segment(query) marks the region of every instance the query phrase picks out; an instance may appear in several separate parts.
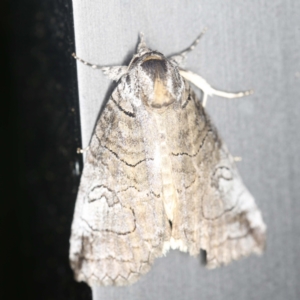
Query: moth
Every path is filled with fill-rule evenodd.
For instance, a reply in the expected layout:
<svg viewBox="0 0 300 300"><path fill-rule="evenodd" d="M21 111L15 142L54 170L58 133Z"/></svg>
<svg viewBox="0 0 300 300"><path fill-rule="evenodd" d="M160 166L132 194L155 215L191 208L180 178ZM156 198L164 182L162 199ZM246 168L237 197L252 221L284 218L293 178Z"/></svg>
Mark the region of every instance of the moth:
<svg viewBox="0 0 300 300"><path fill-rule="evenodd" d="M137 49L128 66L103 67L91 64L73 55L76 59L93 68L99 68L111 79L118 82L98 120L88 148L76 203L70 241L70 261L76 280L86 282L91 286L97 285L104 286L112 285L121 286L132 284L149 271L156 257L164 255L171 249L178 249L194 256L198 255L201 249L206 250L207 268L215 268L253 253L261 254L265 244L266 226L252 196L244 185L236 168L234 159L221 139L204 108L208 95L216 95L229 98L236 98L251 94L251 91L236 93L227 93L213 89L202 77L182 68L188 53L199 43L202 32L191 46L177 55L166 57L161 53L148 48L142 34ZM203 91L203 99L202 104L197 98L189 83L190 81Z"/></svg>

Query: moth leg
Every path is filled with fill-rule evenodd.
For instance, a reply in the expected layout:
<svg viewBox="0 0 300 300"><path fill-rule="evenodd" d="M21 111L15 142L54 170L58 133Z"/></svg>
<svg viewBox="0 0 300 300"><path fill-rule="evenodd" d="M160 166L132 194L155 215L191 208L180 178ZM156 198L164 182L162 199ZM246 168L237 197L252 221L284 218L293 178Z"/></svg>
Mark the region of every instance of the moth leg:
<svg viewBox="0 0 300 300"><path fill-rule="evenodd" d="M205 107L207 102L207 97L210 96L216 95L221 97L230 99L243 97L246 96L253 94L253 90L243 91L245 92L231 93L220 91L215 89L210 86L207 81L197 74L193 73L193 72L180 69L180 73L184 78L192 83L196 86L203 91L204 97L203 95L203 100L202 104L204 108Z"/></svg>
<svg viewBox="0 0 300 300"><path fill-rule="evenodd" d="M77 153L80 154L80 153L83 154L81 153L86 153L89 149L91 147L87 146L86 148L82 148L78 147L77 149Z"/></svg>
<svg viewBox="0 0 300 300"><path fill-rule="evenodd" d="M237 156L233 157L233 158L235 162L238 162L242 161L242 157L238 156Z"/></svg>
<svg viewBox="0 0 300 300"><path fill-rule="evenodd" d="M205 27L193 43L186 49L179 53L169 57L172 60L176 62L179 66L183 66L185 63L188 53L195 49L195 48L198 44L201 38L207 30L207 28Z"/></svg>
<svg viewBox="0 0 300 300"><path fill-rule="evenodd" d="M205 107L207 102L208 94L207 93L203 93L203 97L202 106Z"/></svg>

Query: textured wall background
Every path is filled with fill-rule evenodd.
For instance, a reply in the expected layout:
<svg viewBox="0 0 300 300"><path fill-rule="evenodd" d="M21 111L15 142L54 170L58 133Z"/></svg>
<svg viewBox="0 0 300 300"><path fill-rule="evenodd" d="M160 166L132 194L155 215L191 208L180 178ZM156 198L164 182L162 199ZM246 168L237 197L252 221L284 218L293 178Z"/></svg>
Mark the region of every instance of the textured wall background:
<svg viewBox="0 0 300 300"><path fill-rule="evenodd" d="M149 46L167 55L177 52L187 47L206 25L209 29L199 46L189 57L187 67L207 79L214 87L229 91L236 91L254 88L255 92L253 96L236 100L210 98L207 109L232 153L244 157L238 166L245 183L254 196L268 226L267 249L263 257L253 256L220 269L209 271L202 266L200 260L173 250L166 257L157 259L151 271L133 286L125 288L93 288L93 299L299 299L300 287L298 283L300 276L300 203L299 199L300 177L300 2L296 0L227 1L213 0L192 1L172 0L127 1L73 0L76 43L76 51L79 56L91 62L103 65L117 65L128 61L135 49L139 31L143 31ZM110 94L113 84L99 72L78 63L78 76L83 147L87 146L102 103Z"/></svg>

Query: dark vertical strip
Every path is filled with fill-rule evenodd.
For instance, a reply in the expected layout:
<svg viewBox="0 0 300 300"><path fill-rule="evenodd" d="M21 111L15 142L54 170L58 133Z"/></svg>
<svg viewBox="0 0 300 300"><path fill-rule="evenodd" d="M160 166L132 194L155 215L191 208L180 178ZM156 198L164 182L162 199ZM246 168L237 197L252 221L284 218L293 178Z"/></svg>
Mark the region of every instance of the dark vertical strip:
<svg viewBox="0 0 300 300"><path fill-rule="evenodd" d="M75 283L73 274L69 266L68 255L70 228L82 164L81 156L76 154L76 147L81 146L80 121L78 99L76 67L75 60L70 56L74 49L74 32L71 0L17 0L1 2L1 28L4 44L1 69L5 78L1 94L1 111L3 115L1 129L3 145L2 164L2 186L4 190L1 194L1 265L2 276L1 281L0 299L91 299L90 289L84 284Z"/></svg>

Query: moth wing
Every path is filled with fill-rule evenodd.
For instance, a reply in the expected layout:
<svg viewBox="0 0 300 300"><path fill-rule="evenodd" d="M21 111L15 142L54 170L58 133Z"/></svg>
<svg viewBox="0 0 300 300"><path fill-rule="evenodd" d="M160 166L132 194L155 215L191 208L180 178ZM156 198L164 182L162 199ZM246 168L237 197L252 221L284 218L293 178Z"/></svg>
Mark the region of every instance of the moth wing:
<svg viewBox="0 0 300 300"><path fill-rule="evenodd" d="M177 187L178 199L176 213L174 218L172 235L173 247L188 251L193 255L199 254L200 249L206 250L207 257L207 267L212 268L226 264L241 257L246 256L253 252L260 253L264 250L266 226L252 196L244 185L238 172L233 158L228 151L199 101L187 85L186 90L188 96L186 102L182 104L182 109L179 115L169 116L168 120L172 123L176 122L178 130L174 130L174 126L168 133L173 167L173 175Z"/></svg>
<svg viewBox="0 0 300 300"><path fill-rule="evenodd" d="M219 160L210 173L210 183L205 186L206 194L202 199L202 233L205 228L207 234L202 234L200 242L202 249L206 250L207 254L207 268L213 268L227 264L232 261L249 255L252 253L261 254L265 247L265 235L266 227L263 221L261 213L257 206L253 197L245 186L238 172L233 158L223 143L218 151Z"/></svg>
<svg viewBox="0 0 300 300"><path fill-rule="evenodd" d="M154 150L157 146L155 137L156 133L148 129L152 119L142 110L136 110L122 92L123 88L116 87L98 121L87 154L76 203L70 242L70 261L77 280L87 282L90 286L97 285L127 285L133 283L143 274L148 272L155 257L162 255L164 241L169 239L170 229L160 197L161 187L160 178L154 160Z"/></svg>

